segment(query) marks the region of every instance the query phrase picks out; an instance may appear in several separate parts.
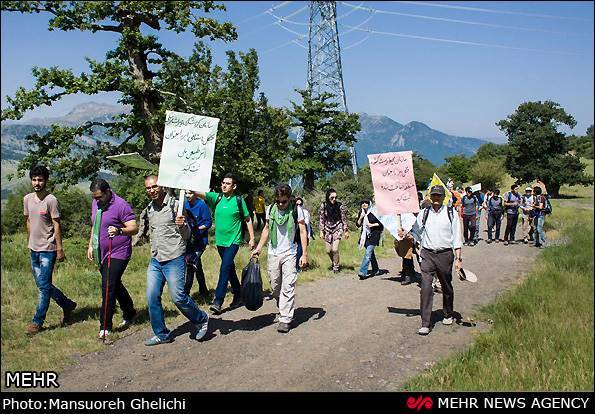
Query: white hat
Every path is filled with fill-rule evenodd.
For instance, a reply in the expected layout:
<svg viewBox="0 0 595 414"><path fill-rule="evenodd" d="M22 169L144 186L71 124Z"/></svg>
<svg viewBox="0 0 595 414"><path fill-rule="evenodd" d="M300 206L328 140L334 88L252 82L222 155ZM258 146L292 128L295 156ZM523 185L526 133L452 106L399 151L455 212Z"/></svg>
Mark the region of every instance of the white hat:
<svg viewBox="0 0 595 414"><path fill-rule="evenodd" d="M468 270L461 268L458 274L461 281L466 281L474 283L478 280L476 275L472 272Z"/></svg>

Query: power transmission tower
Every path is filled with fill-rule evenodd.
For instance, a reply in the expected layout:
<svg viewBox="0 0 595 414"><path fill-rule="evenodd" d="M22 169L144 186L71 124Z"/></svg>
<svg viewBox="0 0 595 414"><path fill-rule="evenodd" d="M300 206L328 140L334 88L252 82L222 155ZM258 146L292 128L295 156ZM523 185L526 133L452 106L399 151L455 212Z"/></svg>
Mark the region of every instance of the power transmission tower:
<svg viewBox="0 0 595 414"><path fill-rule="evenodd" d="M316 97L323 92L328 92L334 95L334 101L339 104L338 109L348 113L342 71L339 39L336 20L336 1L310 1L308 62L308 87ZM357 176L357 164L355 148L353 145L350 149L352 161L353 174Z"/></svg>

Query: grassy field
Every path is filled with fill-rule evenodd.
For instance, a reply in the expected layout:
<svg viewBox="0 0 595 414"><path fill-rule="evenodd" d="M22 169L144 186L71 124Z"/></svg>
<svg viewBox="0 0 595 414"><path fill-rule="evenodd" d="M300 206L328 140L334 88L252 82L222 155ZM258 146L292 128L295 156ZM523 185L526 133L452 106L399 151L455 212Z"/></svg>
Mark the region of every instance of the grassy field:
<svg viewBox="0 0 595 414"><path fill-rule="evenodd" d="M593 187L562 188L561 194L577 197L569 200L553 200L554 214L548 217L550 231L548 237L557 238L558 242L541 252L524 282L497 301L481 310L478 319L494 321L493 329L485 333L478 334L473 345L469 349L441 362L419 376L407 382L403 390L516 391L525 390L548 391L593 390L594 362L593 340L594 306L593 276L594 268L593 243ZM592 175L593 161L590 165Z"/></svg>
<svg viewBox="0 0 595 414"><path fill-rule="evenodd" d="M1 359L2 381L6 370L58 370L70 361L72 356L97 351L104 347L97 340L99 328L98 314L101 303L101 278L94 265L88 264L86 256L88 238L73 238L65 241L66 262L55 265L53 283L78 304L73 325L63 328L58 325L63 312L53 301L50 305L43 332L30 338L24 334L25 325L30 321L35 311L38 291L31 273L26 234L2 237L2 258L1 281L2 296L1 309ZM123 280L141 314L135 325L127 331L113 334L115 340L149 326L145 295L146 271L150 252L148 244L135 249ZM311 268L299 274L298 285L325 277L332 277L333 273L329 271L330 261L324 250L324 244L318 238L310 243L309 253ZM343 272L356 274L364 252L357 248L357 234L354 233L348 240L341 243L340 249ZM203 257L203 264L209 289L214 290L218 276L220 261L216 249L210 245ZM172 329L185 321L173 304L165 287L163 302L168 326ZM236 258L236 270L241 276L241 270L249 261L248 247L242 247ZM385 234L386 243L376 250L379 258L395 254L392 248L392 236ZM265 289L269 289L266 273L266 255L261 253L261 271ZM202 308L206 309L209 302L197 296L198 287L195 280L192 293ZM114 317L114 326L120 322L121 316L118 312ZM232 300L229 293L225 304Z"/></svg>

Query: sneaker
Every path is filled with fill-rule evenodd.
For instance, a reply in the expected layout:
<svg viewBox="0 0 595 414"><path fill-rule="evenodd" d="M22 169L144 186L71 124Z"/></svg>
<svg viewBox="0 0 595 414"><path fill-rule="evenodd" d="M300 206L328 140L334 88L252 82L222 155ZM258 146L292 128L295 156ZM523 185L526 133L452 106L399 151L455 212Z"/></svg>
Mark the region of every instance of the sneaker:
<svg viewBox="0 0 595 414"><path fill-rule="evenodd" d="M403 277L402 278L401 285L408 285L412 283L411 278L410 276L405 276Z"/></svg>
<svg viewBox="0 0 595 414"><path fill-rule="evenodd" d="M510 244L509 243L508 241L504 241L504 243L502 243L506 246Z"/></svg>
<svg viewBox="0 0 595 414"><path fill-rule="evenodd" d="M222 313L221 306L222 305L215 302L213 302L209 307L209 308L213 313L214 315L218 315Z"/></svg>
<svg viewBox="0 0 595 414"><path fill-rule="evenodd" d="M339 272L339 270L337 269L333 269L333 273L336 274L340 273Z"/></svg>
<svg viewBox="0 0 595 414"><path fill-rule="evenodd" d="M276 323L279 322L280 318L280 314L278 312L275 316L274 321L272 322Z"/></svg>
<svg viewBox="0 0 595 414"><path fill-rule="evenodd" d="M138 315L138 314L136 311L135 314L131 317L128 319L123 319L123 320L118 326L119 329L123 330L127 329L133 324L136 319Z"/></svg>
<svg viewBox="0 0 595 414"><path fill-rule="evenodd" d="M98 338L101 340L107 340L109 336L110 334L111 336L111 331L107 330L101 330L100 329Z"/></svg>
<svg viewBox="0 0 595 414"><path fill-rule="evenodd" d="M360 274L356 275L358 276L359 280L364 280L369 276L361 274Z"/></svg>
<svg viewBox="0 0 595 414"><path fill-rule="evenodd" d="M170 343L174 341L170 338L164 339L165 340L160 339L158 336L153 336L153 337L145 341L144 340L144 345L147 346L153 346L162 344L166 343Z"/></svg>
<svg viewBox="0 0 595 414"><path fill-rule="evenodd" d="M72 321L73 317L73 312L77 306L78 305L74 302L73 306L69 309L63 309L63 317L60 321L60 325L63 326L69 325Z"/></svg>
<svg viewBox="0 0 595 414"><path fill-rule="evenodd" d="M288 333L290 329L290 324L281 322L279 322L277 329L278 332L283 333Z"/></svg>
<svg viewBox="0 0 595 414"><path fill-rule="evenodd" d="M492 242L491 238L490 240L489 238L486 242L489 244L493 243Z"/></svg>
<svg viewBox="0 0 595 414"><path fill-rule="evenodd" d="M528 240L526 237L523 241L524 244L528 244Z"/></svg>
<svg viewBox="0 0 595 414"><path fill-rule="evenodd" d="M198 330L195 336L195 340L201 340L206 334L208 329L208 325L209 319L208 314L205 313L206 317L205 321L195 326Z"/></svg>
<svg viewBox="0 0 595 414"><path fill-rule="evenodd" d="M446 317L448 318L443 318L442 323L444 325L452 325L453 321L453 318L451 317Z"/></svg>
<svg viewBox="0 0 595 414"><path fill-rule="evenodd" d="M38 333L42 330L42 325L32 322L26 325L26 334L30 335L34 335Z"/></svg>
<svg viewBox="0 0 595 414"><path fill-rule="evenodd" d="M418 330L418 334L421 335L428 335L430 332L430 328L428 327L422 327Z"/></svg>

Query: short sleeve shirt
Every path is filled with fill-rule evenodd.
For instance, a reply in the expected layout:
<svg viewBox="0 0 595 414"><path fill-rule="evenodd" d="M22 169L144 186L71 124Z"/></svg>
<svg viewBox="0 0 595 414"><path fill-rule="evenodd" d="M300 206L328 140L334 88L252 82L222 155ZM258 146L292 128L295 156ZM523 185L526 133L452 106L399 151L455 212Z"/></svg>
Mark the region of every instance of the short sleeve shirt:
<svg viewBox="0 0 595 414"><path fill-rule="evenodd" d="M112 197L107 206L102 213L100 229L100 238L101 262L103 262L109 253L109 237L107 232L108 226L113 226L117 228L122 228L126 222L137 219L131 207L125 200L118 196L112 190ZM126 260L130 259L132 252L131 236L127 235L115 235L112 239L111 257L115 259ZM92 223L94 223L98 207L96 199L92 201L92 216L91 214Z"/></svg>
<svg viewBox="0 0 595 414"><path fill-rule="evenodd" d="M297 222L294 226L292 235L287 233L287 222L283 225L276 225L277 239L277 244L276 249L272 247L270 239L269 240L268 253L274 255L279 255L289 253L297 253L298 244L294 242L295 238L295 232L300 230L297 223L301 222L305 224L305 216L302 207L298 206L297 209ZM272 205L266 208L266 218L268 224L270 216L269 215Z"/></svg>
<svg viewBox="0 0 595 414"><path fill-rule="evenodd" d="M55 196L51 194L47 194L43 200L39 200L34 192L25 195L23 201L24 215L28 217L30 222L30 234L28 244L28 248L33 251L56 251L57 248L55 239L54 228L52 220L60 217L59 204Z"/></svg>
<svg viewBox="0 0 595 414"><path fill-rule="evenodd" d="M223 247L228 247L234 244L241 244L242 240L242 236L241 232L242 226L236 195L230 197L222 196L216 207L214 206L220 193L212 192L206 192L205 199L208 205L214 212L215 226L215 245ZM241 206L244 218L250 217L244 198L241 198Z"/></svg>

